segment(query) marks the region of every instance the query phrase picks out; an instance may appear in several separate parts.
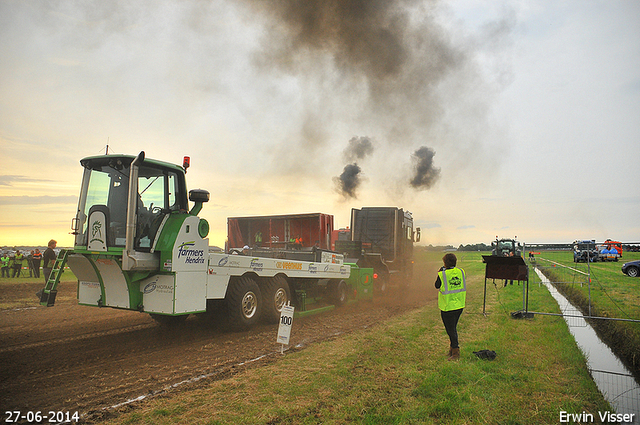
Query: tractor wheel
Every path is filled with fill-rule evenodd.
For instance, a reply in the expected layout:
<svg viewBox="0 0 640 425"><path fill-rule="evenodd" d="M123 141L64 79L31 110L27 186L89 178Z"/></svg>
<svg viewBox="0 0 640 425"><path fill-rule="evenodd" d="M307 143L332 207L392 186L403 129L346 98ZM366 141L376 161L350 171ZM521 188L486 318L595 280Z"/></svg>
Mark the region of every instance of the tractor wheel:
<svg viewBox="0 0 640 425"><path fill-rule="evenodd" d="M344 280L340 280L332 284L330 297L331 296L336 306L340 306L344 305L347 301L348 297L347 290L347 286Z"/></svg>
<svg viewBox="0 0 640 425"><path fill-rule="evenodd" d="M208 299L206 303L206 311L195 315L201 322L209 324L225 324L225 318L228 316L227 311L226 300L222 299Z"/></svg>
<svg viewBox="0 0 640 425"><path fill-rule="evenodd" d="M152 318L162 326L177 326L185 322L189 314L174 316L159 314L149 313L150 317Z"/></svg>
<svg viewBox="0 0 640 425"><path fill-rule="evenodd" d="M237 279L232 279L229 283L226 296L229 324L232 328L239 329L247 329L256 324L260 318L262 307L260 288L254 280L249 277L244 276Z"/></svg>
<svg viewBox="0 0 640 425"><path fill-rule="evenodd" d="M283 307L291 301L290 290L289 285L285 277L281 276L277 276L273 278L265 279L262 288L264 310L263 313L265 321L272 323L278 323Z"/></svg>
<svg viewBox="0 0 640 425"><path fill-rule="evenodd" d="M638 268L634 267L629 267L627 270L627 275L631 277L637 277L640 275L640 271Z"/></svg>

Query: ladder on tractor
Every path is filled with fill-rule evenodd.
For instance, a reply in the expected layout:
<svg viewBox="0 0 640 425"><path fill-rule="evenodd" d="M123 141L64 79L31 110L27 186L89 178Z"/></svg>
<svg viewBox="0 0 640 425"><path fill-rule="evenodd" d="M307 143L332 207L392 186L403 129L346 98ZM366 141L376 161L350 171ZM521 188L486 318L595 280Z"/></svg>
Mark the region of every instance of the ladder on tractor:
<svg viewBox="0 0 640 425"><path fill-rule="evenodd" d="M67 250L61 249L55 261L50 274L45 285L44 289L38 292L40 299L40 304L49 307L54 305L57 292L57 288L65 266L68 256Z"/></svg>

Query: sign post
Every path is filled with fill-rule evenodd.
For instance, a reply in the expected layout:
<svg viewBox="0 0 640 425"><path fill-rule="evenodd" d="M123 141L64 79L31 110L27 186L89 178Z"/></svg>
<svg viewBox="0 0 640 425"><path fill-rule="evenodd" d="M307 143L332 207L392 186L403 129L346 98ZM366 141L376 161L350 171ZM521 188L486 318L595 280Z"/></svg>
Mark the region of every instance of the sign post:
<svg viewBox="0 0 640 425"><path fill-rule="evenodd" d="M284 346L289 344L290 336L294 313L294 307L289 304L282 307L277 337L277 342L281 344L281 354L285 353L284 352Z"/></svg>

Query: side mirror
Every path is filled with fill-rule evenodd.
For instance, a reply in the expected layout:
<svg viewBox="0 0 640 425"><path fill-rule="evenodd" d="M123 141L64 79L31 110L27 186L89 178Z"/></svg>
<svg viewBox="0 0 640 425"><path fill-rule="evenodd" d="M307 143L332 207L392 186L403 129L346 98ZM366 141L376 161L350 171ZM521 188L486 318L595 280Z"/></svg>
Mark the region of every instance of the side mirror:
<svg viewBox="0 0 640 425"><path fill-rule="evenodd" d="M202 208L202 204L209 201L210 195L208 191L200 189L194 189L189 192L189 200L195 203L195 204L189 214L196 215L199 213Z"/></svg>
<svg viewBox="0 0 640 425"><path fill-rule="evenodd" d="M421 236L421 228L417 227L419 228L416 228L415 241L416 242L420 242Z"/></svg>
<svg viewBox="0 0 640 425"><path fill-rule="evenodd" d="M200 189L194 189L190 191L189 192L189 199L191 202L202 203L208 202L210 198L210 194L208 191Z"/></svg>

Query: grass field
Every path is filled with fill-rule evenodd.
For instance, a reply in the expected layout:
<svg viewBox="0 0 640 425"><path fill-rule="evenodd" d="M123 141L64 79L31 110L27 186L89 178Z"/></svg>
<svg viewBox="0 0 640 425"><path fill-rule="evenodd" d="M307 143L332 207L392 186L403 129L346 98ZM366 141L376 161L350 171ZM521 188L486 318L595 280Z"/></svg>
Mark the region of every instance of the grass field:
<svg viewBox="0 0 640 425"><path fill-rule="evenodd" d="M541 252L536 263L554 275L554 281L581 293L588 299L590 293L592 304L600 313L608 317L614 317L640 319L640 279L626 276L621 271L621 267L624 262L640 259L640 253L636 252L624 253L624 258L617 262L577 263L573 263L572 252L562 251ZM551 261L567 266L567 268L556 267ZM589 276L591 281L589 286Z"/></svg>
<svg viewBox="0 0 640 425"><path fill-rule="evenodd" d="M0 310L7 310L29 308L39 305L39 300L35 294L46 286L41 272L41 278L29 277L29 270L23 270L20 278L0 278ZM77 279L70 269L65 269L60 282L69 283L75 283ZM72 301L76 299L75 292L70 291L66 291L58 296L57 301Z"/></svg>
<svg viewBox="0 0 640 425"><path fill-rule="evenodd" d="M430 424L558 424L560 412L597 414L610 409L588 373L584 357L577 347L564 321L556 317L539 317L529 320L512 319L509 313L522 308L522 291L520 285L506 286L490 284L487 293L487 316L483 315L484 266L480 253L458 253L460 267L466 270L468 278L468 302L459 326L462 357L459 362L446 362L448 343L436 303L411 311L388 322L301 350L288 352L281 359L263 367L250 368L225 379L202 385L195 389L178 391L129 406L106 424L297 424L301 423ZM530 289L530 309L558 312L557 305L544 287L533 284ZM417 266L438 262L443 253L419 252ZM496 350L497 358L493 361L479 360L472 352L482 349ZM423 282L426 289L433 290L433 282Z"/></svg>
<svg viewBox="0 0 640 425"><path fill-rule="evenodd" d="M621 272L621 267L624 262L640 259L640 253L634 252L624 253L624 258L618 262L578 263L573 263L572 252L543 252L535 262L544 268L544 272L561 292L585 313L602 317L640 320L640 278L628 277ZM626 322L596 319L590 321L600 336L623 360L636 377L640 377L640 323ZM567 267L561 267L554 263L562 264Z"/></svg>

